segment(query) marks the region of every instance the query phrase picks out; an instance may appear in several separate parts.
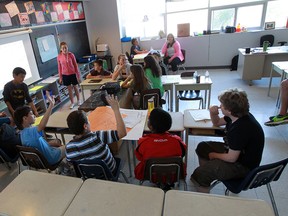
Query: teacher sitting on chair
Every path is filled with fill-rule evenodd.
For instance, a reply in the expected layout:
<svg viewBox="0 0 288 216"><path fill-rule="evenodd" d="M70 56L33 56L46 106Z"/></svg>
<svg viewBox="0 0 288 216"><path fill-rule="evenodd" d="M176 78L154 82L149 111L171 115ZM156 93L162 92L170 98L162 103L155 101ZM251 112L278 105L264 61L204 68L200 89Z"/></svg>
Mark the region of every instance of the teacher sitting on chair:
<svg viewBox="0 0 288 216"><path fill-rule="evenodd" d="M162 52L164 55L164 63L167 65L171 65L172 71L175 72L178 70L177 64L178 66L184 59L184 57L181 51L181 47L179 42L175 40L174 36L170 33L167 37L167 41L165 43L162 48Z"/></svg>

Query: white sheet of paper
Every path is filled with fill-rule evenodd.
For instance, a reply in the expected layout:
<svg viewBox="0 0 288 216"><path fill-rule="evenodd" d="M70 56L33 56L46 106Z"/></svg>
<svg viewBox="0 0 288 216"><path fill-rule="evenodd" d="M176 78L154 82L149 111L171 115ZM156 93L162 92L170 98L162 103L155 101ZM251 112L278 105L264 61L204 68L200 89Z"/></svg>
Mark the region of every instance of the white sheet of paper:
<svg viewBox="0 0 288 216"><path fill-rule="evenodd" d="M211 119L210 116L209 110L190 110L189 112L191 116L192 116L195 121L209 120Z"/></svg>

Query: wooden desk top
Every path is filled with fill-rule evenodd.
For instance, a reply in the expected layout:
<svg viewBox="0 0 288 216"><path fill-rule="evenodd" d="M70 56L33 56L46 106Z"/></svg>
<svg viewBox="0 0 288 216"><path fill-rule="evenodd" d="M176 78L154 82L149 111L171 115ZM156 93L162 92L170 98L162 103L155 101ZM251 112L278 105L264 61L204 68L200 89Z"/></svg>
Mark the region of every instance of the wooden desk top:
<svg viewBox="0 0 288 216"><path fill-rule="evenodd" d="M82 179L63 176L35 171L25 170L11 182L0 194L0 212L12 216L21 216L25 215L34 216L58 216L63 215L75 196L82 184Z"/></svg>
<svg viewBox="0 0 288 216"><path fill-rule="evenodd" d="M91 79L87 79L83 80L80 84L82 86L91 86L95 87L100 86L108 82L119 82L116 80L112 80L112 78L101 78L103 79L99 82L95 83L88 83L92 80Z"/></svg>
<svg viewBox="0 0 288 216"><path fill-rule="evenodd" d="M228 196L223 196L207 194L184 191L170 190L165 195L164 209L163 216L176 216L191 215L216 216L214 215L229 216L275 216L271 208L266 202L262 200L250 199L246 199Z"/></svg>
<svg viewBox="0 0 288 216"><path fill-rule="evenodd" d="M160 216L162 212L164 197L164 193L161 189L149 187L128 184L92 179L88 179L83 184L83 185L75 197L73 201L67 210L65 216L101 216L111 216L115 215L128 216L149 216Z"/></svg>
<svg viewBox="0 0 288 216"><path fill-rule="evenodd" d="M192 128L209 129L218 129L223 130L223 128L221 127L217 127L213 125L211 120L207 120L195 121L191 114L190 115L190 111L193 111L193 109L188 109L184 111L184 128ZM209 112L208 109L207 112Z"/></svg>
<svg viewBox="0 0 288 216"><path fill-rule="evenodd" d="M64 110L62 111L58 111L52 114L49 119L47 123L46 127L51 128L49 127L56 128L62 128L67 129L68 127L66 120L68 116L73 110Z"/></svg>

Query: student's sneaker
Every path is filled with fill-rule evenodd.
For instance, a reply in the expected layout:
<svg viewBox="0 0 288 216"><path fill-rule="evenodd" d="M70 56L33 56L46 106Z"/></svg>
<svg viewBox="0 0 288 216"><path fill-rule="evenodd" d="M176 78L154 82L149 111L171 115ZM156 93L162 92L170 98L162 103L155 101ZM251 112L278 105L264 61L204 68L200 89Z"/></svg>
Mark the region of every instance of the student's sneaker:
<svg viewBox="0 0 288 216"><path fill-rule="evenodd" d="M79 106L83 103L82 102L80 99L78 102L78 106Z"/></svg>
<svg viewBox="0 0 288 216"><path fill-rule="evenodd" d="M74 103L72 103L69 108L72 109L74 108Z"/></svg>
<svg viewBox="0 0 288 216"><path fill-rule="evenodd" d="M284 115L280 115L274 116L271 120L264 123L267 126L276 126L281 124L288 123L288 114ZM271 118L270 116L269 120Z"/></svg>

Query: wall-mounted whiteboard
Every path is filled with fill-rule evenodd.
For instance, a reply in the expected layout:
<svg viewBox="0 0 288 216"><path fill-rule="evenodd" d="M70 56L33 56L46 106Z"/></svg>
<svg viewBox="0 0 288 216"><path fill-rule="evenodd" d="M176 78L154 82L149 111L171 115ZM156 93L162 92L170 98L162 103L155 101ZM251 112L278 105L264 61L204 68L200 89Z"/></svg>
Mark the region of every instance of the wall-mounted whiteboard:
<svg viewBox="0 0 288 216"><path fill-rule="evenodd" d="M0 98L4 97L2 94L5 84L13 79L12 71L16 67L23 67L26 71L26 76L24 82L28 85L33 83L39 80L40 78L37 66L32 47L28 33L19 34L11 33L6 34L0 34L0 57L1 61L0 68Z"/></svg>
<svg viewBox="0 0 288 216"><path fill-rule="evenodd" d="M55 38L53 34L52 34L37 38L36 39L36 40L40 55L42 63L44 63L48 61L57 57L58 53L57 46L55 40Z"/></svg>

